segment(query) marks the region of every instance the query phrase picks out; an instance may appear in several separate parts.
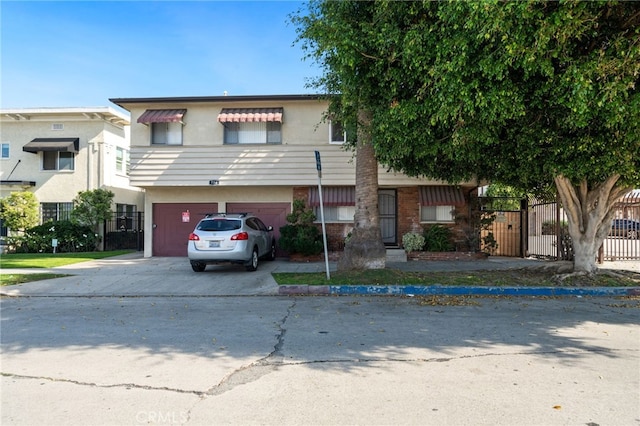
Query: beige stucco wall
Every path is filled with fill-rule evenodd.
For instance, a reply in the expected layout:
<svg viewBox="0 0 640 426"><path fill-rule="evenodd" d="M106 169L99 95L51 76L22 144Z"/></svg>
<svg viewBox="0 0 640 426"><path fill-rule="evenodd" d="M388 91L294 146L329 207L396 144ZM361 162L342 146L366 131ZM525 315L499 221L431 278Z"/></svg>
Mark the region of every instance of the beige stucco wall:
<svg viewBox="0 0 640 426"><path fill-rule="evenodd" d="M352 152L329 142L329 125L322 118L327 106L327 102L316 100L298 100L294 101L152 103L134 103L127 105L131 113L131 165L131 184L144 188L157 187L195 187L208 186L210 180L217 180L221 186L269 186L311 185L317 183L318 178L315 159L315 150L319 151L322 159L323 183L327 185L355 185L355 165ZM216 120L222 108L249 108L280 107L284 108L281 144L223 145L223 125ZM138 123L136 119L148 109L176 109L185 108L182 145L151 145L150 126ZM436 182L410 178L401 174L387 173L385 168L379 167L379 182L381 186L432 184Z"/></svg>
<svg viewBox="0 0 640 426"><path fill-rule="evenodd" d="M305 101L277 101L212 103L194 102L179 105L171 103L135 104L128 105L131 115L131 147L142 146L146 147L150 146L150 127L144 124L137 123L137 118L148 109L175 109L184 108L188 110L183 118L183 146L191 147L202 146L223 146L223 125L216 120L222 108L257 108L284 107L282 130L283 145L314 145L328 143L329 139L329 123L322 123L322 114L327 105L316 100Z"/></svg>
<svg viewBox="0 0 640 426"><path fill-rule="evenodd" d="M134 204L142 211L144 202L144 193L141 188L131 186L127 177L115 175L115 146L129 147L127 136L128 119L124 124L121 116L110 116L108 108L104 108L95 113L70 109L42 109L4 110L0 111L0 141L10 144L10 157L0 161L0 180L36 182L36 186L10 185L1 185L0 197L6 196L13 192L28 190L34 192L39 202L71 202L78 192L100 188L112 190L116 195L114 203ZM22 147L35 138L79 138L79 151L74 157L74 171L42 171L42 152L35 153L23 152ZM54 123L64 124L63 130L51 130ZM118 119L118 124L109 120Z"/></svg>

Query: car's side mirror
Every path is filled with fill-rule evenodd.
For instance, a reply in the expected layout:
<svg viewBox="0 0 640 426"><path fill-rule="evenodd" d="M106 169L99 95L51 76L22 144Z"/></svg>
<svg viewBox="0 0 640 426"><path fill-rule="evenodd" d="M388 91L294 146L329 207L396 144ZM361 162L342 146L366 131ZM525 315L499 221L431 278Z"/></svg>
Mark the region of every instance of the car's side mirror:
<svg viewBox="0 0 640 426"><path fill-rule="evenodd" d="M267 231L273 231L273 226L268 226L267 229Z"/></svg>

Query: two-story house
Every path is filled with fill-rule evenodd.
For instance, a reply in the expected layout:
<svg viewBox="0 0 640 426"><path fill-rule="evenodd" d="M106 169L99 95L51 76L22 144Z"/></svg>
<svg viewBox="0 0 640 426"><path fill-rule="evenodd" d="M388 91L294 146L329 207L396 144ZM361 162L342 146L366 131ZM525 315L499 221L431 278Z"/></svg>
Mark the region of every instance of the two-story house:
<svg viewBox="0 0 640 426"><path fill-rule="evenodd" d="M353 153L342 148L346 136L338 123L322 121L328 104L317 95L275 95L271 96L242 96L127 98L109 99L131 113L131 184L145 189L145 256L186 256L187 240L197 221L207 213L224 212L252 212L274 227L277 238L280 227L286 225L286 215L291 212L293 200L302 199L319 214L319 178L316 166L315 151L320 153L322 172L322 196L330 250L340 250L353 224L355 208L355 167ZM456 216L467 213L469 193L477 186L471 182L460 186L451 186L441 182L417 179L390 172L381 167L379 175L379 204L384 242L390 246L401 246L402 235L422 224L441 223L454 226Z"/></svg>
<svg viewBox="0 0 640 426"><path fill-rule="evenodd" d="M6 197L12 192L32 191L40 203L41 221L67 219L73 205L72 201L79 192L101 188L111 190L115 194L112 211L130 216L137 211L142 211L144 204L144 190L129 185L129 131L130 123L128 115L111 107L93 107L89 108L32 108L0 110L0 140L1 146L0 197Z"/></svg>

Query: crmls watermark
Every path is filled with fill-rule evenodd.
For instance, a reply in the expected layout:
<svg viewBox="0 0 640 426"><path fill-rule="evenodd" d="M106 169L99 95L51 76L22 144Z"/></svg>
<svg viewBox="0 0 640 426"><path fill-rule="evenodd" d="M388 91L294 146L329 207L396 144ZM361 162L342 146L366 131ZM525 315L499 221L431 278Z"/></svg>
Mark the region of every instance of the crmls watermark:
<svg viewBox="0 0 640 426"><path fill-rule="evenodd" d="M188 413L183 411L178 412L174 411L139 411L135 417L136 422L140 424L185 424L188 420Z"/></svg>

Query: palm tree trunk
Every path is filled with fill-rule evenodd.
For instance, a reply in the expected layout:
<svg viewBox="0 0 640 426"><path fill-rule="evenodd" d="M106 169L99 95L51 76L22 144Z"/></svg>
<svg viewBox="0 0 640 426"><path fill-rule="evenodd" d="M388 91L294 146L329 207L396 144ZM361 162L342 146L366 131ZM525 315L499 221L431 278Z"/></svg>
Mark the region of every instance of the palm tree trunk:
<svg viewBox="0 0 640 426"><path fill-rule="evenodd" d="M384 269L386 263L386 250L384 246L379 220L378 199L378 166L373 145L371 139L370 127L371 123L371 113L367 111L360 111L358 119L358 141L356 147L356 186L355 190L356 200L354 227L349 240L345 246L345 250L338 263L338 270Z"/></svg>

